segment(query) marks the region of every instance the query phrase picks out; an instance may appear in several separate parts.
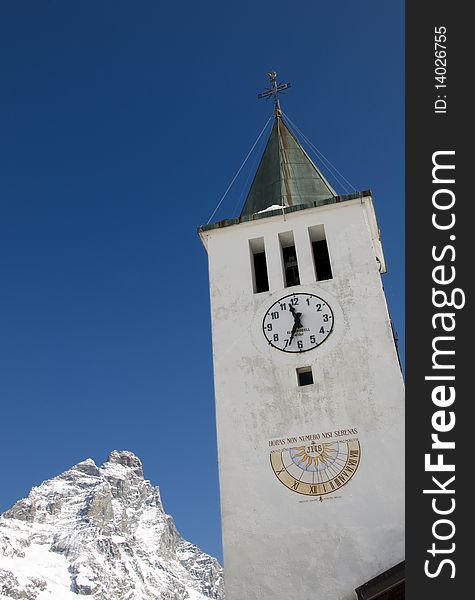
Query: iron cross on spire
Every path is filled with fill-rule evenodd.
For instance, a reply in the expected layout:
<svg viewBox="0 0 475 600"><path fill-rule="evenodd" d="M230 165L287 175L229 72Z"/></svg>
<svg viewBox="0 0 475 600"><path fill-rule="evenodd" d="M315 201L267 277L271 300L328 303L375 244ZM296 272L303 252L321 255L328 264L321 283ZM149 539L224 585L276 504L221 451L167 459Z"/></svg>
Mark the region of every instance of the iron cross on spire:
<svg viewBox="0 0 475 600"><path fill-rule="evenodd" d="M258 94L258 98L268 98L273 97L275 110L275 116L280 117L282 113L281 112L278 94L291 87L291 83L285 83L277 84L277 74L274 70L268 74L270 82L270 88L265 89L262 93Z"/></svg>

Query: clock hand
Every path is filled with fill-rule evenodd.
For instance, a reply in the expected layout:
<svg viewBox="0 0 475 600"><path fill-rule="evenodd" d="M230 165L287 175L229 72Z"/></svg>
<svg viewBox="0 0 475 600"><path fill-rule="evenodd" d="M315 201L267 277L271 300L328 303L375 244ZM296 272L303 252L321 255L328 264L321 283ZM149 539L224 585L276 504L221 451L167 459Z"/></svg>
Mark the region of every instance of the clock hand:
<svg viewBox="0 0 475 600"><path fill-rule="evenodd" d="M291 333L290 341L289 342L289 347L291 344L294 336L297 329L299 329L303 327L301 321L301 319L302 313L298 313L295 309L292 304L289 304L289 309L294 319L294 324Z"/></svg>
<svg viewBox="0 0 475 600"><path fill-rule="evenodd" d="M297 329L299 329L303 327L302 322L301 324L301 319L302 313L295 313L294 315L296 326L297 324Z"/></svg>
<svg viewBox="0 0 475 600"><path fill-rule="evenodd" d="M290 340L289 342L289 346L291 345L295 332L297 328L297 322L295 322L292 329L291 334Z"/></svg>
<svg viewBox="0 0 475 600"><path fill-rule="evenodd" d="M301 328L302 327L301 320L302 313L298 313L293 306L294 305L289 304L289 309L292 314L294 318L294 320L297 324L297 328Z"/></svg>
<svg viewBox="0 0 475 600"><path fill-rule="evenodd" d="M295 332L299 329L303 327L300 318L302 314L303 313L295 313L294 317L295 321L291 332L291 338L290 336L289 346L291 345Z"/></svg>
<svg viewBox="0 0 475 600"><path fill-rule="evenodd" d="M294 319L294 324L291 333L290 341L289 342L289 346L291 345L295 332L297 328L297 324L296 313L295 309L292 304L289 304L289 309Z"/></svg>

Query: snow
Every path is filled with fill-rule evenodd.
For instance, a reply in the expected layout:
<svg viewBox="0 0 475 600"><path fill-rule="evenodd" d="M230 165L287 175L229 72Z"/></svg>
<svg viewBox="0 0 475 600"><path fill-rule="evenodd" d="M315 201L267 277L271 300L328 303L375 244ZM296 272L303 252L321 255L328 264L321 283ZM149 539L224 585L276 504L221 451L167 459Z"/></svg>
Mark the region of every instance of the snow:
<svg viewBox="0 0 475 600"><path fill-rule="evenodd" d="M67 568L68 566L66 558L58 554L49 551L49 549L46 545L38 544L33 544L26 550L24 558L16 557L5 557L0 555L0 569L4 569L13 573L17 578L21 588L27 587L35 577L45 582L47 587L37 596L38 600L54 599L57 600L77 600L77 595L69 591L71 582ZM13 597L1 594L0 597L2 599Z"/></svg>
<svg viewBox="0 0 475 600"><path fill-rule="evenodd" d="M272 205L262 210L257 212L256 214L259 214L271 211L280 210L282 210L284 207L280 205Z"/></svg>
<svg viewBox="0 0 475 600"><path fill-rule="evenodd" d="M132 453L114 452L102 467L97 467L90 458L60 475L32 489L28 497L18 502L0 518L0 600L22 597L26 600L69 600L80 596L94 600L158 600L164 598L168 600L224 600L222 569L218 562L182 538L176 529L172 518L164 513L158 489L143 479L142 464Z"/></svg>

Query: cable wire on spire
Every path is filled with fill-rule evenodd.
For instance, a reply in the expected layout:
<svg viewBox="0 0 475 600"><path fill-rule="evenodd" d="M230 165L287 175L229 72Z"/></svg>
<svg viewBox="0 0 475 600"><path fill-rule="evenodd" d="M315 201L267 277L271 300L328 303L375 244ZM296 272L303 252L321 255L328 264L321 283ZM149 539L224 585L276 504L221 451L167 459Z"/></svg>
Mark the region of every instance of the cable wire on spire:
<svg viewBox="0 0 475 600"><path fill-rule="evenodd" d="M271 115L262 129L243 162L224 193L208 220L206 224L209 224L219 208L241 171L248 159L268 125L274 115Z"/></svg>
<svg viewBox="0 0 475 600"><path fill-rule="evenodd" d="M238 212L238 207L243 205L245 198L246 192L250 191L249 190L249 186L251 178L255 175L257 168L259 162L262 155L262 151L259 155L259 147L263 149L265 145L265 140L260 143L249 166L248 173L243 183L235 205L233 209L232 216L234 217Z"/></svg>
<svg viewBox="0 0 475 600"><path fill-rule="evenodd" d="M291 126L299 135L317 154L326 164L327 168L329 169L333 176L346 192L350 192L352 189L355 193L357 190L353 185L323 154L303 133L298 127L290 118L287 114L282 112L285 117L287 121ZM351 190L343 183L343 181L347 183Z"/></svg>

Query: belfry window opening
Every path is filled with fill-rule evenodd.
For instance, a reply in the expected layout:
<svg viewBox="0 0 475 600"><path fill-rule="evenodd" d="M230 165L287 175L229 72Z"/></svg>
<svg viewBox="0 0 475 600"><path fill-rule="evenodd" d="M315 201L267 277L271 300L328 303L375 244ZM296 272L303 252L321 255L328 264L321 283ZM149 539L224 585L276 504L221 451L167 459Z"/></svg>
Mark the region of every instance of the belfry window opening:
<svg viewBox="0 0 475 600"><path fill-rule="evenodd" d="M292 287L300 284L300 278L296 250L295 248L293 232L279 233L279 239L282 253L282 257L285 287Z"/></svg>
<svg viewBox="0 0 475 600"><path fill-rule="evenodd" d="M264 239L263 237L249 240L249 245L251 256L251 262L253 282L253 289L254 293L261 293L269 290L268 274L266 256L264 243Z"/></svg>
<svg viewBox="0 0 475 600"><path fill-rule="evenodd" d="M316 279L318 281L333 279L333 276L325 233L324 225L317 225L315 226L309 227L309 234L312 247L315 271Z"/></svg>

